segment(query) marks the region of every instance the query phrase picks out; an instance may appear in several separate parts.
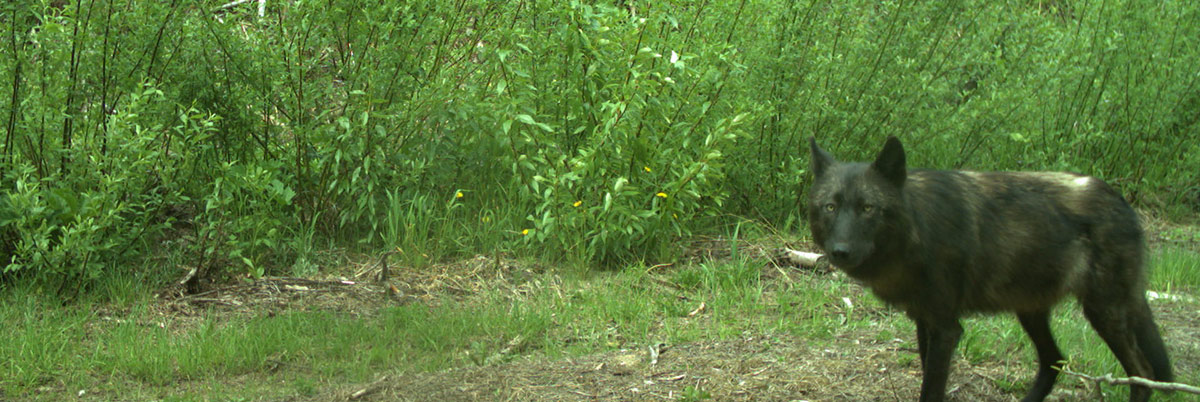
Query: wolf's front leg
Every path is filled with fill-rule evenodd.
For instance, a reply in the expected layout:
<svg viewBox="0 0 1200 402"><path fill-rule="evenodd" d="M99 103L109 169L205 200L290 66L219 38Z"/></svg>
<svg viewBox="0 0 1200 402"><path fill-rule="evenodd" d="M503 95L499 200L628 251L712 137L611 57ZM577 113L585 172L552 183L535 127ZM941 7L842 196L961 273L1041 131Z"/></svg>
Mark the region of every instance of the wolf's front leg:
<svg viewBox="0 0 1200 402"><path fill-rule="evenodd" d="M916 320L918 336L918 348L922 362L923 376L920 398L921 402L938 402L944 399L946 386L949 374L952 356L963 330L957 320L940 320Z"/></svg>

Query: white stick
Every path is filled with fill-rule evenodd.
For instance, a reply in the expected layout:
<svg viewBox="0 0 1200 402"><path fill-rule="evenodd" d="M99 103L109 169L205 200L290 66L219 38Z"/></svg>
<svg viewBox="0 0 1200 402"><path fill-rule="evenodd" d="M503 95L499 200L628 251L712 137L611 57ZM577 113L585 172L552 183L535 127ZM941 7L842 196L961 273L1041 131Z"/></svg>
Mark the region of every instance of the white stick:
<svg viewBox="0 0 1200 402"><path fill-rule="evenodd" d="M803 267L815 267L820 259L823 258L823 254L787 249L783 249L782 257L790 263L796 265Z"/></svg>
<svg viewBox="0 0 1200 402"><path fill-rule="evenodd" d="M1093 376L1064 369L1061 372L1086 379L1098 383L1102 382L1114 385L1138 385L1157 390L1168 391L1179 391L1194 394L1200 394L1200 388L1182 383L1154 381L1140 377L1115 377L1111 374L1106 374L1103 376Z"/></svg>
<svg viewBox="0 0 1200 402"><path fill-rule="evenodd" d="M254 0L236 0L216 8L219 9L225 9L233 7L242 4L247 3Z"/></svg>

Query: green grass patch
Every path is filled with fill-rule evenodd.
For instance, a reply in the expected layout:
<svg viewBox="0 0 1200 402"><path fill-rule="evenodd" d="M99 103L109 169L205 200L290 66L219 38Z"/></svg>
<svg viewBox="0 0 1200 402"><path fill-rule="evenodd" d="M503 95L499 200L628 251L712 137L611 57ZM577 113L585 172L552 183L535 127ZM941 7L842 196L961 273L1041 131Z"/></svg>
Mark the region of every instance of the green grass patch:
<svg viewBox="0 0 1200 402"><path fill-rule="evenodd" d="M762 261L744 258L675 267L630 266L618 271L557 276L551 273L533 278L521 291L498 288L473 297L387 307L366 315L304 309L252 316L213 312L190 322L152 312L152 298L135 293L136 281L113 282L108 301L87 301L65 307L46 302L52 297L23 289L10 289L0 304L0 322L12 331L0 343L0 387L8 398L38 397L83 389L106 396L159 399L215 398L308 397L321 394L332 384L369 382L381 373L414 373L466 366L490 366L518 359L555 359L621 349L637 349L661 342L672 344L780 334L806 340L813 347L834 347L846 336L883 342L899 339L904 348L916 348L913 323L849 282L826 275L799 275L786 280L768 276ZM995 377L996 386L1022 393L1035 365L1033 350L1022 330L1009 314L964 319L965 333L958 350L969 365L984 365L1010 361L1016 356L1017 375ZM1083 317L1075 301L1070 301L1057 308L1053 325L1060 345L1076 370L1093 374L1124 373ZM1195 287L1193 270L1200 259L1194 252L1170 249L1153 253L1154 287L1193 296ZM1168 338L1173 354L1195 353L1194 346ZM1167 313L1158 321L1168 335L1177 318ZM1195 373L1180 371L1180 382L1200 383ZM1118 398L1126 392L1120 387L1105 387L1106 396ZM914 353L897 352L895 358L913 364ZM703 399L702 387L686 397Z"/></svg>
<svg viewBox="0 0 1200 402"><path fill-rule="evenodd" d="M88 356L86 348L79 343L77 335L86 331L86 326L94 317L84 308L59 308L42 302L42 296L20 292L13 292L0 303L0 325L9 330L0 339L0 368L0 390L11 396L38 386L56 381L86 376L86 364L78 364L79 358Z"/></svg>
<svg viewBox="0 0 1200 402"><path fill-rule="evenodd" d="M8 396L28 395L39 387L86 389L134 384L152 394L180 382L201 382L294 368L300 385L284 392L300 392L327 378L364 382L374 373L400 368L404 371L430 371L465 365L491 365L527 354L572 355L647 344L652 340L682 342L708 336L736 334L749 327L746 311L763 311L756 263L742 261L728 264L703 264L694 268L701 279L683 293L650 279L641 267L568 279L561 286L540 288L518 298L501 289L467 301L442 300L434 306L419 303L386 308L371 316L359 317L331 311L293 311L257 317L215 314L191 326L167 320L145 311L150 299L142 297L122 317L98 317L83 306L58 307L42 302L48 297L12 292L0 310L5 327L14 329L14 335L0 340L0 358L9 363L3 367L0 383ZM702 300L714 318L713 324L686 326L683 322Z"/></svg>
<svg viewBox="0 0 1200 402"><path fill-rule="evenodd" d="M1200 292L1200 259L1194 251L1176 247L1164 247L1153 254L1150 262L1151 276L1150 289L1170 293L1176 291L1180 291L1194 294Z"/></svg>

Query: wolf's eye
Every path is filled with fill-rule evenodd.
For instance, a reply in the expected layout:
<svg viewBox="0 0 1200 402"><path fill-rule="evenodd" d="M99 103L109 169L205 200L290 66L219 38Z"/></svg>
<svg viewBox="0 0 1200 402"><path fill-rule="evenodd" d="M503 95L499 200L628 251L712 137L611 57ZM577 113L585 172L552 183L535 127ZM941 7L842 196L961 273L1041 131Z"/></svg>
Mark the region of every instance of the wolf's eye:
<svg viewBox="0 0 1200 402"><path fill-rule="evenodd" d="M875 210L875 208L873 205L865 204L861 206L861 212L865 214L871 212Z"/></svg>
<svg viewBox="0 0 1200 402"><path fill-rule="evenodd" d="M828 203L823 206L823 210L827 212L831 212L835 211L836 207L833 203Z"/></svg>

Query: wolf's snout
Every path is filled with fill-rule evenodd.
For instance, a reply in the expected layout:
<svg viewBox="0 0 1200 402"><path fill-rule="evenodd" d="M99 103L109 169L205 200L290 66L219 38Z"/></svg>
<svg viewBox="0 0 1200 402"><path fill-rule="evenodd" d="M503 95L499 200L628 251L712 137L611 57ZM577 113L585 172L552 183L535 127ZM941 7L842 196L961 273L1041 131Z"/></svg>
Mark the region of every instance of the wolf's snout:
<svg viewBox="0 0 1200 402"><path fill-rule="evenodd" d="M836 261L843 261L849 258L851 249L849 243L834 243L828 251L829 256Z"/></svg>

